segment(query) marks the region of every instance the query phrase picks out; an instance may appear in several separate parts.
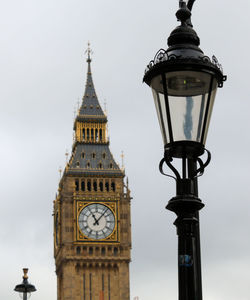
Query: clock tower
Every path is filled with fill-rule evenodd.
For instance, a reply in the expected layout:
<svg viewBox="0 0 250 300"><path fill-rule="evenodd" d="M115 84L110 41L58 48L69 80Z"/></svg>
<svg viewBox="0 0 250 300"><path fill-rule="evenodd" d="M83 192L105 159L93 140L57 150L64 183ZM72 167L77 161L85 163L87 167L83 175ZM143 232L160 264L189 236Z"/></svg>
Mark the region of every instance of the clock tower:
<svg viewBox="0 0 250 300"><path fill-rule="evenodd" d="M109 141L107 135L107 118L99 103L92 80L90 50L88 49L87 65L88 64L86 85L82 102L74 123L74 140L71 157L65 168L59 184L58 193L54 202L54 251L57 279L57 300L129 300L129 269L131 242L130 203L131 198L128 184L124 183L124 172L115 161L109 149Z"/></svg>

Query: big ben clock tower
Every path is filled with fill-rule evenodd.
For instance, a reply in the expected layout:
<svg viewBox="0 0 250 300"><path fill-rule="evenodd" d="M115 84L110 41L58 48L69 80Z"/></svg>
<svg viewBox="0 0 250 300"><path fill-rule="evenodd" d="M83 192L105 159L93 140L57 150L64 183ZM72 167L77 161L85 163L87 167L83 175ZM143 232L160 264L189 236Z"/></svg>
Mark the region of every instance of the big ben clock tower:
<svg viewBox="0 0 250 300"><path fill-rule="evenodd" d="M75 138L72 148L72 155L66 166L59 184L58 194L54 203L54 251L57 279L57 300L129 300L129 269L131 242L130 207L130 194L128 186L124 184L124 172L116 163L110 151L107 133L107 118L100 105L94 88L91 71L90 49L89 48L87 61L88 65L86 85L82 103L74 123Z"/></svg>

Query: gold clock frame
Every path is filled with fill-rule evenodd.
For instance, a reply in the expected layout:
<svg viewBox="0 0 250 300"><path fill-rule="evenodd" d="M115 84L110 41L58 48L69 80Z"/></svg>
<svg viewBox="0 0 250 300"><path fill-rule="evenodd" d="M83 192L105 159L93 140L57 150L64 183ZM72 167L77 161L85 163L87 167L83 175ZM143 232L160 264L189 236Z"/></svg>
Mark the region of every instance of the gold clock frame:
<svg viewBox="0 0 250 300"><path fill-rule="evenodd" d="M75 200L75 205L75 234L76 240L75 242L76 244L84 242L93 244L94 243L118 243L119 241L119 234L118 217L119 209L117 200L99 201ZM115 226L113 232L107 237L103 239L98 239L98 240L90 238L84 235L80 229L78 221L80 213L86 206L90 205L91 204L101 204L106 206L113 212L115 219Z"/></svg>

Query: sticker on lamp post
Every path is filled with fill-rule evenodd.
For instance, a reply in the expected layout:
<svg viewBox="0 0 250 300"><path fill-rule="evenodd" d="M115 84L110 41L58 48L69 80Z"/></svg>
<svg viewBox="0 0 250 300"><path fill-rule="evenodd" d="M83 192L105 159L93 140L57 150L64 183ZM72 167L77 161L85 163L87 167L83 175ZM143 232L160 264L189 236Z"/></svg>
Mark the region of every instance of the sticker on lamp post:
<svg viewBox="0 0 250 300"><path fill-rule="evenodd" d="M189 255L179 255L179 266L190 267L193 265L193 260L191 256Z"/></svg>

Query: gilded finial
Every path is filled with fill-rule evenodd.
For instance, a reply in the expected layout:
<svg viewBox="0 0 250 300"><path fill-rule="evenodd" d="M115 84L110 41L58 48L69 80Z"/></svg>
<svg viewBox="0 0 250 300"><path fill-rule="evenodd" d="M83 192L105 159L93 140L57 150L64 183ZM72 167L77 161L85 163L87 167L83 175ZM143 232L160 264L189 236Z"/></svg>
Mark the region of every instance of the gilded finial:
<svg viewBox="0 0 250 300"><path fill-rule="evenodd" d="M77 111L79 115L80 105L80 100L78 96L77 105Z"/></svg>
<svg viewBox="0 0 250 300"><path fill-rule="evenodd" d="M88 40L88 47L86 51L85 50L85 55L86 53L88 57L87 58L87 62L90 63L91 61L91 54L93 54L93 52L90 47L90 43Z"/></svg>
<svg viewBox="0 0 250 300"><path fill-rule="evenodd" d="M61 180L62 168L60 166L59 168L58 172L59 170L59 176Z"/></svg>
<svg viewBox="0 0 250 300"><path fill-rule="evenodd" d="M65 154L66 160L66 166L68 162L68 159L69 153L67 149L66 150Z"/></svg>
<svg viewBox="0 0 250 300"><path fill-rule="evenodd" d="M121 154L122 162L122 167L121 167L123 171L124 169L124 152L122 150Z"/></svg>

